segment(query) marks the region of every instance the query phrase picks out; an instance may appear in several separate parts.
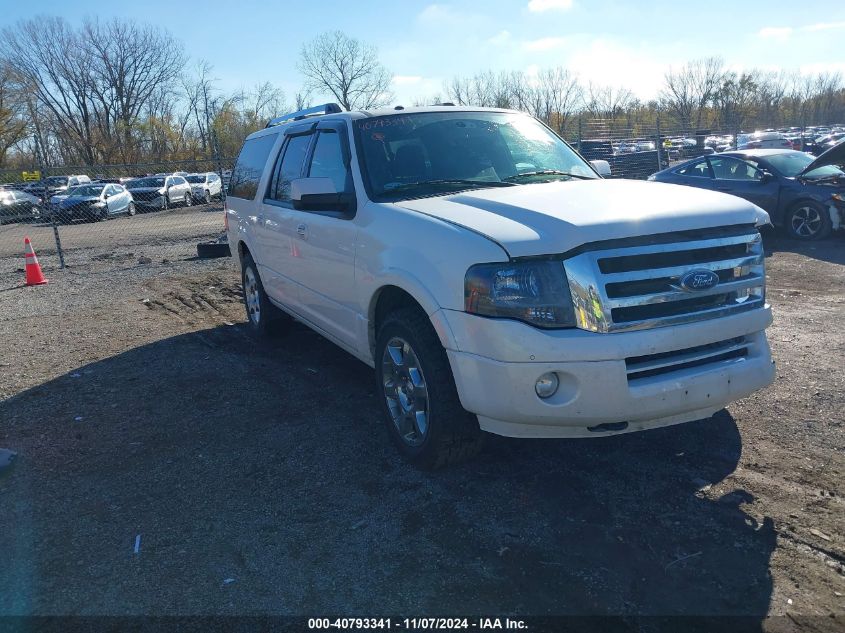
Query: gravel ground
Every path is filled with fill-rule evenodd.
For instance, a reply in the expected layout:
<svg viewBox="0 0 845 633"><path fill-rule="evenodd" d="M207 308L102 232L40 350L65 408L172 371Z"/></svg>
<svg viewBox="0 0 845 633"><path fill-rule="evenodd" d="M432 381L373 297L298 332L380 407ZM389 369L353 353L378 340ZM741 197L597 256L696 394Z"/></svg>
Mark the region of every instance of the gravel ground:
<svg viewBox="0 0 845 633"><path fill-rule="evenodd" d="M396 456L380 423L371 370L299 324L273 343L255 343L246 333L237 274L230 260L150 262L88 258L83 266L49 272L49 286L24 289L10 259L0 263L0 445L19 451L18 463L0 479L0 614L340 614L347 615L744 614L763 621L766 630L842 630L845 616L845 533L843 529L845 389L845 239L841 236L807 247L768 237L769 295L777 316L769 335L779 367L776 384L708 420L627 436L565 441L522 441L490 437L483 455L469 464L431 474L410 469Z"/></svg>
<svg viewBox="0 0 845 633"><path fill-rule="evenodd" d="M57 226L67 266L73 268L100 261L118 261L140 257L180 259L195 253L195 242L216 237L223 231L223 216L221 203L215 202L207 205L197 205L187 208L176 208L166 211L138 213L134 216L116 216L100 222L76 222ZM22 259L24 236L30 237L42 265L48 269L57 268L59 263L52 225L44 223L0 225L0 262L9 257L20 265L16 258Z"/></svg>

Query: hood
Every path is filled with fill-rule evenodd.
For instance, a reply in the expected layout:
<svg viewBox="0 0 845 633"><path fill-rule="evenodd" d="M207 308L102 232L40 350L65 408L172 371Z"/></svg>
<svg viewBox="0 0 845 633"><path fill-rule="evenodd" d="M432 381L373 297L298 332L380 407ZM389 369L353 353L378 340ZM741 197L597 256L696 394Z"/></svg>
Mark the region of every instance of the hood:
<svg viewBox="0 0 845 633"><path fill-rule="evenodd" d="M562 253L590 242L741 224L765 224L769 217L762 209L738 197L695 188L656 182L596 179L588 181L568 181L472 191L449 196L397 202L397 206L420 212L466 228L483 235L498 243L513 257Z"/></svg>
<svg viewBox="0 0 845 633"><path fill-rule="evenodd" d="M62 196L61 203L64 206L70 206L87 203L96 202L100 201L100 196Z"/></svg>
<svg viewBox="0 0 845 633"><path fill-rule="evenodd" d="M131 192L147 193L152 192L157 192L164 188L163 186L159 187L127 187L127 190Z"/></svg>
<svg viewBox="0 0 845 633"><path fill-rule="evenodd" d="M842 165L845 161L845 139L843 139L820 155L803 170L797 176L801 176L810 171L828 165Z"/></svg>

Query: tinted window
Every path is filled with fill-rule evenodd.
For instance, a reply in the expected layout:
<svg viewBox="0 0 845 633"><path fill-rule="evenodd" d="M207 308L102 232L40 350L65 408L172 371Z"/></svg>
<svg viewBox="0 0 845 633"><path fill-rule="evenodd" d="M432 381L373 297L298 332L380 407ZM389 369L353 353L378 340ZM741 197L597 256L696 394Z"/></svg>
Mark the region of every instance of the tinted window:
<svg viewBox="0 0 845 633"><path fill-rule="evenodd" d="M715 178L719 179L734 180L758 180L760 177L760 172L753 166L746 162L737 159L726 157L710 158L710 164Z"/></svg>
<svg viewBox="0 0 845 633"><path fill-rule="evenodd" d="M309 176L330 178L334 183L336 191L341 192L346 191L347 171L344 161L339 134L332 131L322 131L317 138L310 167Z"/></svg>
<svg viewBox="0 0 845 633"><path fill-rule="evenodd" d="M208 182L215 182L219 180L219 176L216 174L212 174L209 174L208 180L210 181Z"/></svg>
<svg viewBox="0 0 845 633"><path fill-rule="evenodd" d="M676 174L687 176L710 178L710 172L706 160L702 159L691 163L676 170Z"/></svg>
<svg viewBox="0 0 845 633"><path fill-rule="evenodd" d="M260 178L271 150L277 138L277 133L259 137L247 140L242 148L231 177L228 194L230 196L246 199L254 199Z"/></svg>
<svg viewBox="0 0 845 633"><path fill-rule="evenodd" d="M187 184L184 178L180 176L174 176L172 180L172 184L177 185Z"/></svg>
<svg viewBox="0 0 845 633"><path fill-rule="evenodd" d="M300 178L304 161L312 136L310 135L292 136L288 141L282 158L277 166L269 194L271 198L281 201L290 201L290 180Z"/></svg>

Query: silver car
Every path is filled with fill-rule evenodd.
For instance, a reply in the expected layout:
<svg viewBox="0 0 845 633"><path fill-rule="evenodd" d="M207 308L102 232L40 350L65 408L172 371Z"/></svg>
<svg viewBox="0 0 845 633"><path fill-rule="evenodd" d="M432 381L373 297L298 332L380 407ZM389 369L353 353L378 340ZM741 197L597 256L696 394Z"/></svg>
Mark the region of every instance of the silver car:
<svg viewBox="0 0 845 633"><path fill-rule="evenodd" d="M183 176L173 175L159 175L139 178L126 183L126 187L132 195L139 210L153 210L168 209L180 203L189 208L193 203L192 187Z"/></svg>
<svg viewBox="0 0 845 633"><path fill-rule="evenodd" d="M207 204L214 198L220 198L222 193L222 182L219 175L214 172L208 172L204 173L190 174L185 178L191 184L194 200Z"/></svg>

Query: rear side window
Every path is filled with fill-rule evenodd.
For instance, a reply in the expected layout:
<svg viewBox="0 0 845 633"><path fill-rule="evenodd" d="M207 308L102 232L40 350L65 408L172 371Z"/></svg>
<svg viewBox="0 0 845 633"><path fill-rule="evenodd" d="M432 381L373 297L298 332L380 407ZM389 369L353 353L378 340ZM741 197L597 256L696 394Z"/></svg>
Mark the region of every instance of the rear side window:
<svg viewBox="0 0 845 633"><path fill-rule="evenodd" d="M234 197L250 200L254 199L262 173L271 150L277 139L277 134L268 134L268 135L246 140L238 158L230 180L228 195Z"/></svg>
<svg viewBox="0 0 845 633"><path fill-rule="evenodd" d="M290 202L290 181L301 176L302 168L312 136L308 135L293 136L289 138L281 160L277 164L271 185L269 197L277 201Z"/></svg>
<svg viewBox="0 0 845 633"><path fill-rule="evenodd" d="M706 160L702 159L691 163L676 170L676 174L687 176L707 178L710 178L710 172Z"/></svg>

